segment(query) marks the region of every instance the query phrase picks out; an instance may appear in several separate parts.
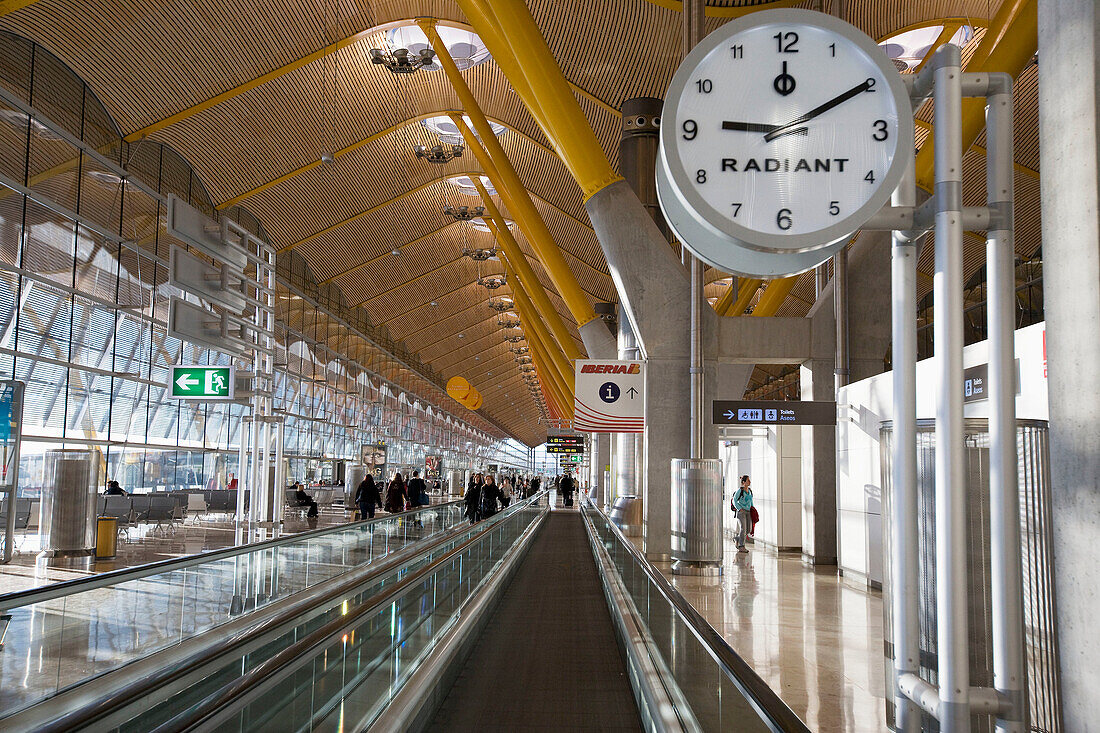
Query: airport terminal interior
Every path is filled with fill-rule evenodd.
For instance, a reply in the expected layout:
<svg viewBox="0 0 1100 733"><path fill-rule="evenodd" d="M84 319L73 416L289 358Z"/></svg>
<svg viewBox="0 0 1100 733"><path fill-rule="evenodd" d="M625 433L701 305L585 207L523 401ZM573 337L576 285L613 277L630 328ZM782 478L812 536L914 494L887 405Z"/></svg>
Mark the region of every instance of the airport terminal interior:
<svg viewBox="0 0 1100 733"><path fill-rule="evenodd" d="M0 731L841 731L1071 733L1097 728L1100 640L1095 631L1100 484L1100 5L1085 0L0 0Z"/></svg>

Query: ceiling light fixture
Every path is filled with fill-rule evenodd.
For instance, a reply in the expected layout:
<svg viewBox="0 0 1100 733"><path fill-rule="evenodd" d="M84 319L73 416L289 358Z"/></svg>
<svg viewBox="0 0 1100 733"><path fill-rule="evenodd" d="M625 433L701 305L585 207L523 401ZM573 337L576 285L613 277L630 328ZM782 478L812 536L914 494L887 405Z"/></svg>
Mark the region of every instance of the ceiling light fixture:
<svg viewBox="0 0 1100 733"><path fill-rule="evenodd" d="M372 64L385 66L388 70L395 74L409 74L426 67L431 68L435 57L435 52L429 47L424 47L412 54L408 48L396 48L388 52L377 48L371 48L370 53Z"/></svg>
<svg viewBox="0 0 1100 733"><path fill-rule="evenodd" d="M485 210L483 206L470 207L465 205L456 207L448 204L443 209L444 214L452 217L457 221L469 221L483 215Z"/></svg>
<svg viewBox="0 0 1100 733"><path fill-rule="evenodd" d="M499 298L489 300L489 307L499 313L503 313L512 310L514 306L512 299L506 296L502 296Z"/></svg>
<svg viewBox="0 0 1100 733"><path fill-rule="evenodd" d="M495 248L482 249L480 248L477 249L463 248L463 255L479 262L486 261L492 259L497 259L497 252Z"/></svg>
<svg viewBox="0 0 1100 733"><path fill-rule="evenodd" d="M464 70L485 62L490 58L490 54L484 43L477 34L469 30L449 26L438 22L435 27L439 36L459 70ZM391 46L408 48L412 52L417 52L422 48L430 48L428 40L422 29L413 22L390 29L387 36Z"/></svg>
<svg viewBox="0 0 1100 733"><path fill-rule="evenodd" d="M506 276L502 275L497 276L480 276L476 282L490 291L495 290L507 284Z"/></svg>
<svg viewBox="0 0 1100 733"><path fill-rule="evenodd" d="M429 147L422 144L418 144L414 146L414 152L417 158L426 160L427 162L437 164L445 164L457 157L461 157L464 151L464 146L460 144L445 145L439 144Z"/></svg>

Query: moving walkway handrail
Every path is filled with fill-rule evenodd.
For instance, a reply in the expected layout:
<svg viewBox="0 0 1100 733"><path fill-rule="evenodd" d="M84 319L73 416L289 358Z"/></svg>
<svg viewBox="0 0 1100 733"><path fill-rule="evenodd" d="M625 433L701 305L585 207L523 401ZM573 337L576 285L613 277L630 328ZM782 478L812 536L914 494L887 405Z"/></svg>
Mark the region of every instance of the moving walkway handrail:
<svg viewBox="0 0 1100 733"><path fill-rule="evenodd" d="M72 594L132 581L159 574L307 540L315 539L385 521L411 516L416 514L462 503L461 499L401 512L283 536L250 544L239 545L107 572L7 594L0 595L0 614L16 608L44 602Z"/></svg>
<svg viewBox="0 0 1100 733"><path fill-rule="evenodd" d="M195 638L197 647L167 662L154 671L138 675L121 685L105 685L103 677L92 680L77 688L81 698L62 712L41 707L50 703L50 698L14 714L29 729L50 733L75 730L87 726L131 701L139 699L160 687L168 685L192 669L205 666L258 636L273 632L312 608L344 598L356 588L372 580L357 573L356 577L340 577L338 582L319 596L298 594L276 602L254 617L243 617L240 626L218 627L211 633ZM544 491L528 499L517 502L485 521L459 531L445 533L427 547L419 548L409 559L427 554L466 531L473 532L472 536L434 561L408 575L319 629L276 655L280 659L291 660L283 654L288 649L303 650L301 645L336 622L342 625L361 616L363 607L377 608L378 597L390 597L424 575L423 570L436 567L484 535L484 530L496 524L520 507L537 504ZM260 668L271 669L269 658L244 676L250 678ZM209 697L186 712L190 715L207 704ZM217 696L221 700L226 690L238 688L235 683L224 688ZM1 729L9 720L0 717ZM394 569L392 564L388 564L381 572ZM128 668L123 667L114 672L124 672ZM145 658L154 662L155 655ZM164 731L175 728L160 726Z"/></svg>
<svg viewBox="0 0 1100 733"><path fill-rule="evenodd" d="M158 731L199 730L208 729L216 716L266 682L271 683L280 671L324 645L358 619L377 611L403 592L430 575L484 537L485 532L479 532L430 563L404 577L401 581L367 599L345 615L339 616L252 668L235 681L182 712L154 730ZM515 504L499 512L496 517L516 513L520 507L536 506L545 491ZM533 529L528 527L526 533Z"/></svg>
<svg viewBox="0 0 1100 733"><path fill-rule="evenodd" d="M599 514L625 549L649 578L652 584L669 604L677 611L688 627L727 675L739 687L741 692L763 717L773 722L779 730L801 733L811 733L806 725L779 696L678 591L668 580L621 531L607 515L586 496L582 506L582 511L589 509Z"/></svg>

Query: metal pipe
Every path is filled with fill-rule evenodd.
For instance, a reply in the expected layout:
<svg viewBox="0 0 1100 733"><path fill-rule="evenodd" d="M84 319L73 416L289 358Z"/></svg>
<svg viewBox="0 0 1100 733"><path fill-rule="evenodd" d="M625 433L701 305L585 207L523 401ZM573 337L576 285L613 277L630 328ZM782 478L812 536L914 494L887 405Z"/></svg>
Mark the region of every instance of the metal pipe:
<svg viewBox="0 0 1100 733"><path fill-rule="evenodd" d="M1026 707L1023 602L1021 558L1020 519L1016 445L1014 339L1015 317L1015 256L1012 208L1014 195L1012 78L1007 74L996 74L987 103L987 198L989 209L1002 213L997 229L987 230L987 313L989 340L989 375L991 584L994 686L1008 700L1009 712L997 720L997 730L1003 733L1023 733L1026 729Z"/></svg>
<svg viewBox="0 0 1100 733"><path fill-rule="evenodd" d="M942 703L940 721L942 733L966 733L970 730L968 604L966 575L967 501L968 488L965 478L963 407L963 273L961 95L961 55L958 47L947 43L935 53L934 123L939 134L935 154L935 195L939 203L935 228L934 323L936 360L939 379L936 416L936 540L938 681Z"/></svg>
<svg viewBox="0 0 1100 733"><path fill-rule="evenodd" d="M893 235L892 260L892 371L894 440L892 462L891 526L892 530L892 601L895 690L895 730L899 733L917 733L922 725L918 704L900 689L901 681L908 674L919 678L919 571L916 406L916 269L917 255L915 242L896 230ZM892 198L894 206L915 206L915 172L911 163Z"/></svg>
<svg viewBox="0 0 1100 733"><path fill-rule="evenodd" d="M285 443L285 419L280 419L276 428L275 465L274 521L279 524L283 523L285 512L285 502L282 498L282 494L286 487L286 471L284 455Z"/></svg>
<svg viewBox="0 0 1100 733"><path fill-rule="evenodd" d="M833 277L834 316L835 324L835 351L834 384L837 391L848 384L850 376L849 354L848 271L848 258L847 243L833 257L834 272Z"/></svg>
<svg viewBox="0 0 1100 733"><path fill-rule="evenodd" d="M704 438L705 426L702 310L704 306L704 267L702 261L688 253L690 265L690 412L690 457L698 460L704 457ZM682 50L685 56L703 38L705 18L705 0L684 0L682 18Z"/></svg>

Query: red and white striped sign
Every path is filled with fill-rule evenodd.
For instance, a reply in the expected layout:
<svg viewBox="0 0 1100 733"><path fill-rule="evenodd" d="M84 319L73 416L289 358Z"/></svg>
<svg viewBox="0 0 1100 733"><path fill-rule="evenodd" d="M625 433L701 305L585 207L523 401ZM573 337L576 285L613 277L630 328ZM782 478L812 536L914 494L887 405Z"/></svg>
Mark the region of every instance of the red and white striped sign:
<svg viewBox="0 0 1100 733"><path fill-rule="evenodd" d="M573 423L574 430L582 432L613 433L642 433L644 429L645 381L645 364L641 361L577 360L575 371L575 411Z"/></svg>

